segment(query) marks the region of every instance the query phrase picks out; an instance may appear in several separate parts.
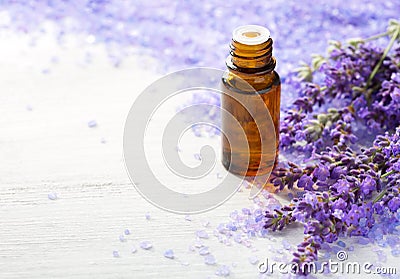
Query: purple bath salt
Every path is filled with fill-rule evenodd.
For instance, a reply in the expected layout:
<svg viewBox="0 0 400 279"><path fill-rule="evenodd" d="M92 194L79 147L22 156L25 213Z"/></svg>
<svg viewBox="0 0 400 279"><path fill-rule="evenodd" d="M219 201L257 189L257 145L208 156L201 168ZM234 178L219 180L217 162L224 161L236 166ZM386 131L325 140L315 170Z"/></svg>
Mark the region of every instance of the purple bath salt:
<svg viewBox="0 0 400 279"><path fill-rule="evenodd" d="M201 247L199 250L199 254L202 256L208 255L210 253L208 247Z"/></svg>
<svg viewBox="0 0 400 279"><path fill-rule="evenodd" d="M196 240L198 241L195 241L194 245L196 248L200 248L204 246L204 243L200 240Z"/></svg>
<svg viewBox="0 0 400 279"><path fill-rule="evenodd" d="M120 257L119 252L115 250L112 252L113 256L113 257L118 258L116 257Z"/></svg>
<svg viewBox="0 0 400 279"><path fill-rule="evenodd" d="M201 224L205 227L209 227L210 223L211 222L207 220L205 221Z"/></svg>
<svg viewBox="0 0 400 279"><path fill-rule="evenodd" d="M284 248L284 249L289 250L290 250L291 246L289 242L288 241L284 239L283 241L282 239L282 244Z"/></svg>
<svg viewBox="0 0 400 279"><path fill-rule="evenodd" d="M214 265L216 264L216 260L214 256L212 255L208 255L204 257L204 260L205 264L210 265Z"/></svg>
<svg viewBox="0 0 400 279"><path fill-rule="evenodd" d="M182 266L189 266L190 264L190 263L186 261L182 261L180 262Z"/></svg>
<svg viewBox="0 0 400 279"><path fill-rule="evenodd" d="M148 250L152 248L153 246L151 242L149 241L143 241L140 243L140 247L145 250Z"/></svg>
<svg viewBox="0 0 400 279"><path fill-rule="evenodd" d="M48 195L48 199L53 200L57 200L58 198L56 193L49 193Z"/></svg>
<svg viewBox="0 0 400 279"><path fill-rule="evenodd" d="M255 255L253 255L248 258L248 259L250 263L250 264L255 265L259 262L259 258Z"/></svg>
<svg viewBox="0 0 400 279"><path fill-rule="evenodd" d="M174 259L174 254L173 250L169 249L164 252L164 257L168 258L169 259Z"/></svg>
<svg viewBox="0 0 400 279"><path fill-rule="evenodd" d="M97 122L94 120L92 120L88 122L88 126L89 128L93 128L97 127Z"/></svg>
<svg viewBox="0 0 400 279"><path fill-rule="evenodd" d="M185 215L185 220L188 221L192 221L192 217L189 215Z"/></svg>
<svg viewBox="0 0 400 279"><path fill-rule="evenodd" d="M130 230L129 229L125 229L124 232L125 235L130 235Z"/></svg>
<svg viewBox="0 0 400 279"><path fill-rule="evenodd" d="M337 245L343 248L347 247L346 246L346 243L340 240L340 241L337 242Z"/></svg>
<svg viewBox="0 0 400 279"><path fill-rule="evenodd" d="M203 239L208 239L209 237L208 233L204 230L200 230L196 232L196 236Z"/></svg>
<svg viewBox="0 0 400 279"><path fill-rule="evenodd" d="M370 243L370 240L367 238L361 237L358 239L358 243L362 245L366 245Z"/></svg>
<svg viewBox="0 0 400 279"><path fill-rule="evenodd" d="M396 250L392 250L392 252L391 252L394 257L400 257L400 249L394 249Z"/></svg>
<svg viewBox="0 0 400 279"><path fill-rule="evenodd" d="M230 274L230 270L228 266L224 265L223 265L219 267L215 274L218 276L223 277L228 277Z"/></svg>

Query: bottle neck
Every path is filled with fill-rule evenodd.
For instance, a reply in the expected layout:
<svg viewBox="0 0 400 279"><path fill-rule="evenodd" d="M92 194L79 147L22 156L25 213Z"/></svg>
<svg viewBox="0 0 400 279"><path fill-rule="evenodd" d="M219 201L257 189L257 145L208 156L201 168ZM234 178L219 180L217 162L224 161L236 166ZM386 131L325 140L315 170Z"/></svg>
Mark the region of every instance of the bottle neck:
<svg viewBox="0 0 400 279"><path fill-rule="evenodd" d="M237 70L247 72L251 69L258 72L268 70L272 71L275 66L275 60L272 56L272 49L273 42L270 37L268 40L260 44L252 45L248 45L232 40L230 46L230 59L232 64Z"/></svg>
<svg viewBox="0 0 400 279"><path fill-rule="evenodd" d="M226 62L227 67L231 70L239 72L248 73L253 73L270 72L274 70L276 65L276 61L272 54L272 45L273 41L270 37L267 41L260 44L254 45L249 45L243 44L233 40L230 45L230 50L228 58Z"/></svg>
<svg viewBox="0 0 400 279"><path fill-rule="evenodd" d="M276 60L272 55L272 46L273 42L271 38L262 43L254 45L248 45L232 40L230 47L230 54L225 61L229 71L228 74L227 79L231 85L234 84L238 88L245 91L244 88L248 88L248 84L252 86L256 91L261 91L271 86L276 80L276 75L274 71L276 64Z"/></svg>

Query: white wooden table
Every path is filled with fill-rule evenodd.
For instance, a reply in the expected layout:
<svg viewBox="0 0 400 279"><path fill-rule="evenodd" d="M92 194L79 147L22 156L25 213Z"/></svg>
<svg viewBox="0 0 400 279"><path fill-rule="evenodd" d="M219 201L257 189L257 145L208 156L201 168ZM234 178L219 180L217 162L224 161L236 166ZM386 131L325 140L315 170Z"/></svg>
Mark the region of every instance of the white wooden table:
<svg viewBox="0 0 400 279"><path fill-rule="evenodd" d="M192 216L192 221L185 220L184 216L168 213L153 206L140 196L130 182L125 170L122 153L122 139L125 117L135 97L156 78L157 62L145 57L133 57L124 61L119 69L110 66L101 47L90 48L94 61L90 64L84 63L86 50L75 45L62 49L48 38L39 39L36 47L30 47L26 38L3 33L0 56L0 263L0 278L215 278L214 273L222 263L231 267L231 278L258 278L257 266L250 264L248 258L253 255L278 259L283 256L269 249L281 247L283 238L295 246L302 238L302 227L274 234L269 239L254 239L254 250L235 243L230 247L220 243L212 233L219 223L228 221L230 211L252 206L253 202L248 199L246 191L238 193L221 207L203 214ZM187 248L196 241L195 232L200 229L205 229L211 238L203 241L217 260L217 266L205 266L203 257ZM349 255L354 259L374 262L376 258L371 246L358 247ZM139 241L148 240L153 243L153 249L146 251L139 248ZM176 258L172 260L162 257L165 249L173 249ZM398 259L388 255L387 266L399 266ZM132 232L124 243L118 239L126 228ZM87 123L94 119L98 125L94 128L89 128ZM58 199L50 200L48 194L56 193ZM357 275L343 275L339 278L357 278ZM144 217L148 211L151 216L150 221ZM204 221L210 221L209 227L203 227ZM119 253L120 257L112 257L115 250ZM51 63L55 56L59 63ZM132 247L136 247L137 253L132 253ZM270 278L282 278L275 274Z"/></svg>

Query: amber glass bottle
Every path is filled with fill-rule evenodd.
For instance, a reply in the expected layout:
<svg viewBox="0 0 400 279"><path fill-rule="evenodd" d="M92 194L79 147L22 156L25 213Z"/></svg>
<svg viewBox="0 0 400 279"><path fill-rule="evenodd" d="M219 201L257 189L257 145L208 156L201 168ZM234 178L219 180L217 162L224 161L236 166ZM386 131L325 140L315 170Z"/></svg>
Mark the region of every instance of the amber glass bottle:
<svg viewBox="0 0 400 279"><path fill-rule="evenodd" d="M226 63L228 69L222 79L223 85L222 108L231 114L238 121L246 136L246 141L241 137L236 137L238 126L233 124L231 119L222 116L222 129L225 134L222 137L222 162L225 168L233 173L248 176L252 176L269 173L275 165L278 158L280 105L280 77L275 71L276 61L272 54L272 46L273 42L267 29L261 26L253 25L247 25L236 28L233 33L233 37L230 46L230 54L227 58ZM265 112L265 105L268 109L270 116L266 115L257 116L257 124L247 108L251 108L253 112ZM261 142L268 143L269 148L261 148ZM273 127L265 129L268 124Z"/></svg>

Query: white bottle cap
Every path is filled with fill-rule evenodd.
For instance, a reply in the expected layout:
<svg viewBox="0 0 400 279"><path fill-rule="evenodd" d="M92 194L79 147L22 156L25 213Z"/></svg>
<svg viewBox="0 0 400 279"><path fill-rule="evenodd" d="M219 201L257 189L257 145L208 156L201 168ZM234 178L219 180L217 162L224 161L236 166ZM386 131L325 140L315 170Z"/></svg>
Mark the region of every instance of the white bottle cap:
<svg viewBox="0 0 400 279"><path fill-rule="evenodd" d="M234 29L232 37L234 41L246 45L256 45L264 43L270 38L270 31L266 28L262 26L256 25L243 25L245 26L236 27L238 28Z"/></svg>

